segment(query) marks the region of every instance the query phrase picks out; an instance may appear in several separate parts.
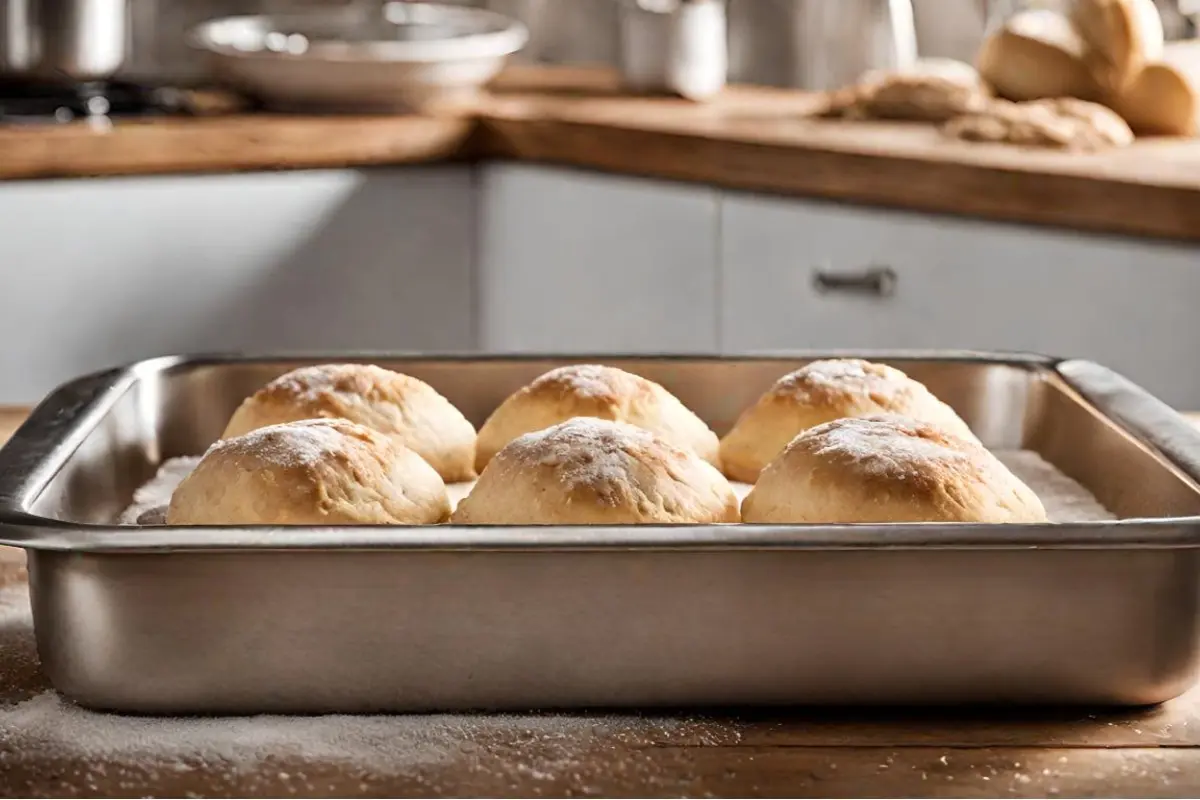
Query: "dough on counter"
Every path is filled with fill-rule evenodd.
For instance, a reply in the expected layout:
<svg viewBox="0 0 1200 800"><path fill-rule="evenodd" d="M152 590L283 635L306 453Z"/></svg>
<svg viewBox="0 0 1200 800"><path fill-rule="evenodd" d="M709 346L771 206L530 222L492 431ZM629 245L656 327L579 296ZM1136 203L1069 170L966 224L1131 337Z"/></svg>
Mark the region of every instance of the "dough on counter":
<svg viewBox="0 0 1200 800"><path fill-rule="evenodd" d="M729 523L740 521L738 497L720 471L689 449L682 448L647 430L626 423L581 417L515 438L488 463L471 494L459 504L451 522L459 525L537 525Z"/></svg>
<svg viewBox="0 0 1200 800"><path fill-rule="evenodd" d="M301 368L275 379L242 403L229 422L222 437L235 437L266 426L312 418L340 418L364 425L388 436L417 453L429 463L446 482L468 481L477 476L474 467L475 429L456 407L429 385L415 378L371 365L359 364L328 364Z"/></svg>
<svg viewBox="0 0 1200 800"><path fill-rule="evenodd" d="M950 407L937 398L922 384L912 379L899 369L858 359L837 359L813 362L781 378L751 407L744 411L720 445L721 462L727 476L736 481L755 483L762 469L775 458L794 437L811 427L842 417L868 416L884 413L903 414L941 427L954 434L971 440L975 438L968 427Z"/></svg>
<svg viewBox="0 0 1200 800"><path fill-rule="evenodd" d="M954 436L942 429L904 417L881 416L862 418L845 418L814 427L797 436L766 469L742 505L743 522L765 524L809 523L813 524L921 522L994 523L1043 523L1048 520L1040 499L989 451L976 442Z"/></svg>
<svg viewBox="0 0 1200 800"><path fill-rule="evenodd" d="M170 525L407 525L440 523L448 519L451 510L444 482L426 461L396 440L364 426L341 419L321 419L273 425L215 443L171 495L166 521Z"/></svg>
<svg viewBox="0 0 1200 800"><path fill-rule="evenodd" d="M930 59L906 71L875 71L865 74L857 85L832 93L823 116L853 119L881 119L926 122L942 122L960 115L985 108L991 99L991 91L973 67L962 62L944 59Z"/></svg>
<svg viewBox="0 0 1200 800"><path fill-rule="evenodd" d="M678 446L688 448L713 465L718 464L718 439L704 422L659 384L617 368L590 364L582 364L562 367L549 371L506 399L493 413L480 429L476 447L476 468L481 472L495 455L512 440L524 434L540 430L575 417L589 417L627 423L651 431Z"/></svg>
<svg viewBox="0 0 1200 800"><path fill-rule="evenodd" d="M1017 103L996 99L986 110L953 119L943 127L945 135L969 141L991 142L1079 151L1094 151L1131 145L1135 137L1128 123L1117 113L1102 105L1073 98L1059 98Z"/></svg>

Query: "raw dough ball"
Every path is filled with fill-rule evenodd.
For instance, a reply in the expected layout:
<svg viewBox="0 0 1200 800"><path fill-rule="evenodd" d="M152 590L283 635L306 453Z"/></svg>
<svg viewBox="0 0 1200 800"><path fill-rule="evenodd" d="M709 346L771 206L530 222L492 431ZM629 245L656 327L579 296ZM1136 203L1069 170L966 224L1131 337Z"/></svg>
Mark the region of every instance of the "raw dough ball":
<svg viewBox="0 0 1200 800"><path fill-rule="evenodd" d="M1134 134L1128 123L1116 112L1099 104L1073 98L1057 98L1016 103L996 99L984 109L951 119L942 129L946 135L967 141L990 142L1087 152L1127 146L1134 142Z"/></svg>
<svg viewBox="0 0 1200 800"><path fill-rule="evenodd" d="M574 365L551 370L506 399L480 429L477 445L476 468L481 472L500 449L519 436L577 417L588 417L628 423L650 431L680 447L688 448L710 463L718 464L718 439L705 423L659 384L617 368L595 365Z"/></svg>
<svg viewBox="0 0 1200 800"><path fill-rule="evenodd" d="M987 450L976 442L959 438L941 429L915 420L892 416L841 419L812 428L797 436L764 471L743 505L743 520L748 523L875 523L908 522L1045 523L1047 517L1039 498Z"/></svg>
<svg viewBox="0 0 1200 800"><path fill-rule="evenodd" d="M315 418L343 418L379 431L419 454L448 482L466 481L475 478L474 462L475 430L469 421L447 400L423 381L372 365L352 364L333 364L300 368L277 378L242 403L228 423L222 438L234 437L269 425Z"/></svg>
<svg viewBox="0 0 1200 800"><path fill-rule="evenodd" d="M856 119L884 119L926 122L943 122L957 116L986 108L991 99L991 92L974 68L967 64L945 59L931 59L918 63L912 70L894 71L873 71L863 76L857 85L832 92L823 116Z"/></svg>
<svg viewBox="0 0 1200 800"><path fill-rule="evenodd" d="M221 440L210 448L193 471L175 488L167 512L168 525L307 525L432 524L446 521L451 511L443 480L418 454L372 429L340 419L302 421L260 428L242 436Z"/></svg>
<svg viewBox="0 0 1200 800"><path fill-rule="evenodd" d="M813 362L783 377L750 408L743 413L721 443L721 460L726 474L733 480L754 483L760 472L797 434L816 425L843 417L859 417L885 413L900 414L943 427L949 432L974 440L973 434L952 409L929 392L925 386L892 367L856 359L840 359Z"/></svg>
<svg viewBox="0 0 1200 800"><path fill-rule="evenodd" d="M623 423L581 417L514 439L501 450L482 473L474 490L458 507L452 519L455 524L505 525L653 524L738 522L739 501L729 484L716 468L696 455L644 429Z"/></svg>

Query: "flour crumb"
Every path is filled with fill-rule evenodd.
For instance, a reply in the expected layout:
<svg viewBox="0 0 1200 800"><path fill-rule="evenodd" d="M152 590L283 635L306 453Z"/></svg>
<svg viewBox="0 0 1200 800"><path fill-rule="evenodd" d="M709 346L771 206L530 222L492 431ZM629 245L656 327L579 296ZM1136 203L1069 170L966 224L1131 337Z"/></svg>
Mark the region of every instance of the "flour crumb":
<svg viewBox="0 0 1200 800"><path fill-rule="evenodd" d="M1030 487L1039 497L1051 522L1092 522L1117 520L1117 516L1104 507L1091 492L1033 451L1027 450L997 450L993 453L1010 471Z"/></svg>
<svg viewBox="0 0 1200 800"><path fill-rule="evenodd" d="M156 474L151 480L135 491L131 505L119 516L118 525L165 525L165 512L175 488L193 471L200 460L199 455L167 459L161 464Z"/></svg>

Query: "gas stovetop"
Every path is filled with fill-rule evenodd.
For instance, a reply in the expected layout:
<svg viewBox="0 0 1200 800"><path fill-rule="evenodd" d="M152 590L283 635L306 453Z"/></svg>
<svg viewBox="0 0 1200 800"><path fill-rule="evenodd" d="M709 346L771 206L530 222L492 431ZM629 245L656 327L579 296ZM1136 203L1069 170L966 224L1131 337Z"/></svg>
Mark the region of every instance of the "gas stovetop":
<svg viewBox="0 0 1200 800"><path fill-rule="evenodd" d="M59 84L5 81L0 83L0 123L27 123L68 122L83 119L106 121L125 118L138 118L168 115L187 115L191 113L183 93L177 90L158 88L152 89L121 82L103 82L72 84Z"/></svg>

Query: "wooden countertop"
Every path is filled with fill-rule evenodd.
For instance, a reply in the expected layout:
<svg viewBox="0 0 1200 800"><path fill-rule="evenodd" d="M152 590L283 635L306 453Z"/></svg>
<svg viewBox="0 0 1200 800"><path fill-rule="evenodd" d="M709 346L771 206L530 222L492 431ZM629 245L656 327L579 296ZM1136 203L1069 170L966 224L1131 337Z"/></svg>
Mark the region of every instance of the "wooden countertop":
<svg viewBox="0 0 1200 800"><path fill-rule="evenodd" d="M145 796L575 796L941 796L950 797L1195 796L1200 790L1200 688L1158 708L1122 712L1050 711L951 713L773 710L694 717L522 716L397 719L392 722L402 739L402 757L361 761L347 741L312 740L312 721L280 719L259 723L271 732L258 739L245 722L223 735L209 722L178 720L151 722L62 711L37 663L23 575L13 569L15 551L0 551L0 609L0 797ZM6 438L26 414L24 409L0 409L0 442Z"/></svg>
<svg viewBox="0 0 1200 800"><path fill-rule="evenodd" d="M509 69L489 94L470 106L422 116L302 116L259 113L118 123L106 131L85 124L0 126L0 178L63 177L426 163L458 158L501 158L577 166L628 174L700 182L723 187L817 197L1152 237L1200 240L1200 140L1142 139L1130 148L1095 154L1073 154L944 140L933 127L915 124L818 120L805 117L817 104L812 94L753 87L731 87L719 101L704 106L669 98L634 97L618 91L615 77L606 70L530 68Z"/></svg>

